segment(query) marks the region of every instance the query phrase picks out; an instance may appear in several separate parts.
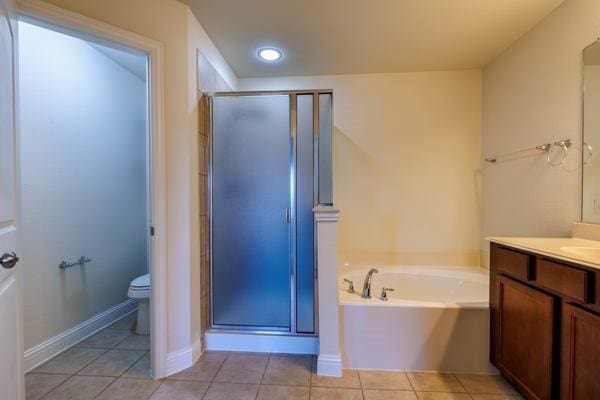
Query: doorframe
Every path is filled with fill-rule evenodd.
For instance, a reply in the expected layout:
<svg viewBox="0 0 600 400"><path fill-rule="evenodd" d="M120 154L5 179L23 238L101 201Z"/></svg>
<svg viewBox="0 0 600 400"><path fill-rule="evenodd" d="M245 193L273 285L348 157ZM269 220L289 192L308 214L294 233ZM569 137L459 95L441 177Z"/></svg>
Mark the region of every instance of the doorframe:
<svg viewBox="0 0 600 400"><path fill-rule="evenodd" d="M148 124L149 143L150 223L154 230L154 235L150 236L151 258L149 267L151 275L151 360L153 377L157 379L167 375L167 297L166 194L165 132L164 109L164 45L160 42L126 30L61 8L38 0L18 0L19 19L31 19L39 25L83 39L127 50L141 51L148 55Z"/></svg>

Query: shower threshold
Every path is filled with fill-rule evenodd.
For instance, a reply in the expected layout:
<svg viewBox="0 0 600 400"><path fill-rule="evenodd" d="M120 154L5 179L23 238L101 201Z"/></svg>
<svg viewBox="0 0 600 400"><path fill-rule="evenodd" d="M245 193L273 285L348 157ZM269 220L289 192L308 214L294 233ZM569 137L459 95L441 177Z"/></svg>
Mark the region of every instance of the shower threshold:
<svg viewBox="0 0 600 400"><path fill-rule="evenodd" d="M299 335L283 334L280 332L252 332L240 330L208 329L205 334L205 348L208 350L231 351L256 352L297 354L318 354L319 346L319 337L312 335Z"/></svg>

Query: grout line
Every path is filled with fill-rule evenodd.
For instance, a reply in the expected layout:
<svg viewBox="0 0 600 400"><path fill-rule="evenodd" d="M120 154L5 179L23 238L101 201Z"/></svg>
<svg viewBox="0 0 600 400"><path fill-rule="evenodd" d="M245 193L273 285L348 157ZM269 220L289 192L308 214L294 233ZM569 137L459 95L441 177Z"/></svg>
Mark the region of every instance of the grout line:
<svg viewBox="0 0 600 400"><path fill-rule="evenodd" d="M155 394L166 381L165 379L164 381L160 381L159 385L153 390L150 394L147 399L149 400L152 396L153 398L154 392Z"/></svg>
<svg viewBox="0 0 600 400"><path fill-rule="evenodd" d="M145 356L145 353L135 359L135 361L120 374L116 377L118 378L122 377L128 370ZM75 374L78 376L89 376L110 377L115 377L113 376L93 375L88 374L84 374L82 373L85 368L87 368L87 366ZM108 353L108 351L101 356L88 365L90 365L97 360Z"/></svg>
<svg viewBox="0 0 600 400"><path fill-rule="evenodd" d="M114 378L104 389L97 394L94 398L95 399L99 397L111 386L115 383L118 378Z"/></svg>
<svg viewBox="0 0 600 400"><path fill-rule="evenodd" d="M136 361L129 367L127 369L121 376L122 376L128 372L130 370L147 355L151 354L150 353L150 351L146 351L142 357ZM127 378L136 379L147 379L145 378L141 378L129 377ZM155 379L152 379L152 376L150 376L150 381ZM150 375L153 375L152 374L152 371L150 371Z"/></svg>
<svg viewBox="0 0 600 400"><path fill-rule="evenodd" d="M73 377L73 375L69 376L69 377L59 384L51 388L50 390L40 397L40 400L47 396L56 389L63 385L64 384Z"/></svg>
<svg viewBox="0 0 600 400"><path fill-rule="evenodd" d="M216 378L225 363L229 357L230 353L231 352L226 352L226 355L222 362L217 369L217 370L214 375L208 383L208 387L207 387L205 392L202 397L202 399L205 399Z"/></svg>
<svg viewBox="0 0 600 400"><path fill-rule="evenodd" d="M363 390L366 388L363 388L362 381L360 374L360 370L357 370L357 373L359 382L359 386L361 390Z"/></svg>
<svg viewBox="0 0 600 400"><path fill-rule="evenodd" d="M70 377L75 375L74 374L68 373L50 372L36 372L32 371L26 373L25 376L30 375L66 375Z"/></svg>
<svg viewBox="0 0 600 400"><path fill-rule="evenodd" d="M114 346L110 348L113 349L114 349L125 341L127 340L134 335L134 334L130 331L128 336L114 345Z"/></svg>
<svg viewBox="0 0 600 400"><path fill-rule="evenodd" d="M86 368L94 362L101 358L103 356L108 353L109 350L105 349L101 349L104 350L106 350L105 351L92 360L86 364L76 372L72 375L77 375ZM98 350L100 350L99 348Z"/></svg>
<svg viewBox="0 0 600 400"><path fill-rule="evenodd" d="M309 384L309 388L312 387L313 374L316 372L313 369L316 364L316 362L314 356L315 355L311 355L310 360L310 373ZM310 396L310 393L309 394Z"/></svg>
<svg viewBox="0 0 600 400"><path fill-rule="evenodd" d="M258 399L258 396L260 392L261 388L263 384L263 380L271 360L272 355L268 353L267 358L267 362L264 369L260 379L257 391L255 396L255 400Z"/></svg>
<svg viewBox="0 0 600 400"><path fill-rule="evenodd" d="M402 371L413 392L417 392L415 390L415 388L411 380L410 379L408 374L407 371Z"/></svg>
<svg viewBox="0 0 600 400"><path fill-rule="evenodd" d="M452 374L459 383L462 388L464 389L465 393L469 393L469 392L466 387L461 380L457 375L456 373L452 373Z"/></svg>

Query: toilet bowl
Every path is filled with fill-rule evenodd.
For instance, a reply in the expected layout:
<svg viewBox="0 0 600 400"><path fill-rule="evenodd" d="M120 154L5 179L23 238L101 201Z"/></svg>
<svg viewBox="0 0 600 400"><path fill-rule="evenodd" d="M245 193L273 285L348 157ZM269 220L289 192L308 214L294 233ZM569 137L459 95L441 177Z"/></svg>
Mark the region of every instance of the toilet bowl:
<svg viewBox="0 0 600 400"><path fill-rule="evenodd" d="M150 313L149 309L150 289L150 274L146 274L134 279L130 284L128 292L128 298L135 300L138 304L137 321L135 333L141 335L150 335Z"/></svg>

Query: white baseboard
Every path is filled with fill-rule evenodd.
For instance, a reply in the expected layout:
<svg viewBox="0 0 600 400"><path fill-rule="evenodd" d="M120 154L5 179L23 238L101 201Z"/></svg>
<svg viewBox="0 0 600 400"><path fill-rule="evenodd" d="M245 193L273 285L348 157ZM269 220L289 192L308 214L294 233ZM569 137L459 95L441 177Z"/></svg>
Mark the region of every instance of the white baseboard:
<svg viewBox="0 0 600 400"><path fill-rule="evenodd" d="M181 371L193 365L193 351L191 347L172 352L167 354L166 369L166 376L169 376Z"/></svg>
<svg viewBox="0 0 600 400"><path fill-rule="evenodd" d="M237 333L209 331L205 333L205 344L207 350L241 351L250 352L282 353L297 354L318 354L318 338L310 336L295 336L253 333Z"/></svg>
<svg viewBox="0 0 600 400"><path fill-rule="evenodd" d="M204 351L203 343L202 338L200 334L198 334L198 335L194 337L192 348L193 364L197 361Z"/></svg>
<svg viewBox="0 0 600 400"><path fill-rule="evenodd" d="M317 374L326 376L341 377L342 375L342 364L341 357L338 353L338 355L319 355L317 361Z"/></svg>
<svg viewBox="0 0 600 400"><path fill-rule="evenodd" d="M193 344L189 347L172 352L167 355L166 368L166 376L169 376L181 371L192 366L199 358L202 352L202 348L200 336L197 336L194 340Z"/></svg>
<svg viewBox="0 0 600 400"><path fill-rule="evenodd" d="M131 299L127 300L55 336L25 351L24 356L24 369L28 372L53 357L78 343L117 321L134 312L137 308L137 302Z"/></svg>

